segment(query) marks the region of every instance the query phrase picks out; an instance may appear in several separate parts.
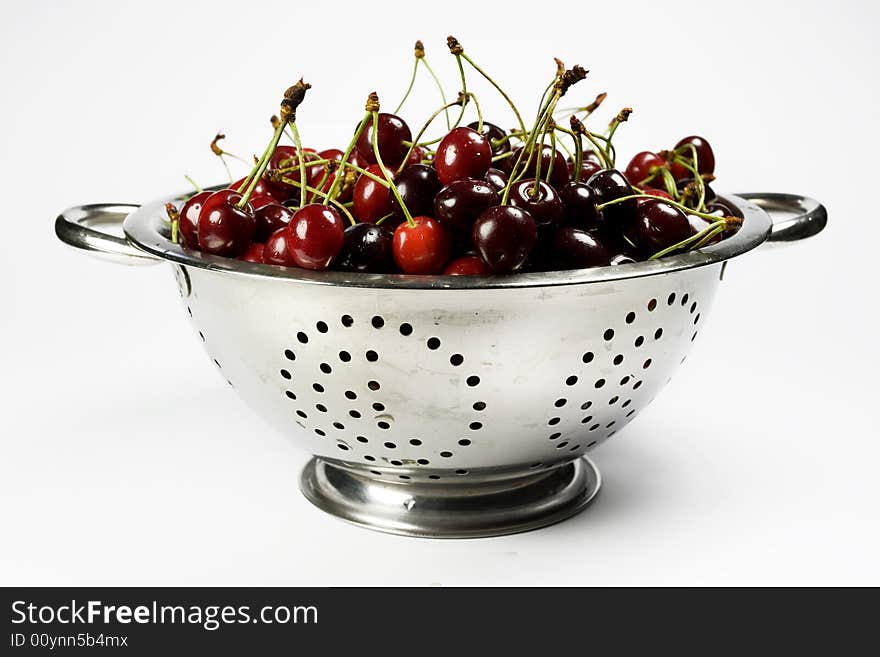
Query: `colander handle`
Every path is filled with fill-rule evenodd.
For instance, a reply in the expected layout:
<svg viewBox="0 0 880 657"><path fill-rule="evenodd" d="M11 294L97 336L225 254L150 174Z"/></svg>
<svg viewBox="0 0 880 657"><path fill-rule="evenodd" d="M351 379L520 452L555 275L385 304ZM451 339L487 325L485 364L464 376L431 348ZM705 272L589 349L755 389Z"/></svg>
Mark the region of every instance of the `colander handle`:
<svg viewBox="0 0 880 657"><path fill-rule="evenodd" d="M70 208L61 213L56 219L55 228L56 235L62 242L101 258L128 265L147 265L160 263L160 259L134 246L123 236L115 235L98 229L102 227L119 229L127 216L132 212L138 209L139 205L127 204L92 204Z"/></svg>
<svg viewBox="0 0 880 657"><path fill-rule="evenodd" d="M766 211L773 217L774 213L795 214L784 219L774 222L768 241L773 242L787 242L801 240L816 235L825 228L827 221L827 210L823 205L814 199L794 194L793 193L741 193L736 195L742 198L751 201Z"/></svg>

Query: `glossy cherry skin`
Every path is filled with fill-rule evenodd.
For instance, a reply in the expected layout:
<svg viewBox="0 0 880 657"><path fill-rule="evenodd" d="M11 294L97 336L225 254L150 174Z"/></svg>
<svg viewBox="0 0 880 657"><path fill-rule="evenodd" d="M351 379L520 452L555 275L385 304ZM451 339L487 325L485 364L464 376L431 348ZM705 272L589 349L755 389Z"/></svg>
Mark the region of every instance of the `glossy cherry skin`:
<svg viewBox="0 0 880 657"><path fill-rule="evenodd" d="M534 247L537 237L537 225L532 217L526 210L510 205L490 207L475 220L472 232L472 240L481 257L494 273L507 273L520 270L526 262Z"/></svg>
<svg viewBox="0 0 880 657"><path fill-rule="evenodd" d="M253 197L270 197L278 201L286 199L286 195L279 192L278 187L272 187L271 183L262 177L257 183L249 201L253 207ZM244 184L246 178L241 178L228 186L228 189L237 190ZM246 186L243 192L247 190Z"/></svg>
<svg viewBox="0 0 880 657"><path fill-rule="evenodd" d="M294 146L283 145L277 146L269 161L268 170L273 171L280 169L288 169L299 166L299 159L297 150ZM271 182L270 187L274 189L273 194L280 199L284 199L294 193L300 194L299 186L281 182ZM307 181L323 169L323 165L314 165L310 166L306 165L306 177ZM303 148L305 163L320 158L313 148ZM298 169L285 172L284 176L289 179L298 182L300 178L300 173Z"/></svg>
<svg viewBox="0 0 880 657"><path fill-rule="evenodd" d="M526 210L539 227L561 225L563 220L563 203L556 189L544 181L538 182L536 192L535 187L535 178L521 180L513 185L509 197L510 205Z"/></svg>
<svg viewBox="0 0 880 657"><path fill-rule="evenodd" d="M615 169L606 169L598 172L589 178L587 184L596 194L598 204L606 203L613 200L634 194L635 192L625 177ZM616 227L620 230L634 219L637 206L635 198L609 206L602 211L603 219L612 229Z"/></svg>
<svg viewBox="0 0 880 657"><path fill-rule="evenodd" d="M250 244L256 232L257 224L252 207L248 204L240 210L237 205L243 197L234 190L225 189L212 193L204 202L199 216L198 229L199 246L203 252L230 257L236 257L244 252Z"/></svg>
<svg viewBox="0 0 880 657"><path fill-rule="evenodd" d="M624 254L616 254L610 258L609 265L615 266L627 264L631 264L637 262L634 258Z"/></svg>
<svg viewBox="0 0 880 657"><path fill-rule="evenodd" d="M567 225L585 230L595 228L600 220L600 213L596 210L597 194L584 182L578 182L570 181L559 190L559 194L564 210L564 220Z"/></svg>
<svg viewBox="0 0 880 657"><path fill-rule="evenodd" d="M238 259L249 262L256 263L263 263L264 244L259 242L255 242L250 244L246 250Z"/></svg>
<svg viewBox="0 0 880 657"><path fill-rule="evenodd" d="M395 177L395 183L398 193L412 216L422 215L430 216L433 210L434 198L441 187L436 170L432 166L421 164L411 164ZM389 190L389 200L393 211L400 217L404 216L399 204L393 193Z"/></svg>
<svg viewBox="0 0 880 657"><path fill-rule="evenodd" d="M656 197L661 198L668 200L674 200L670 194L664 190L650 187L642 187L642 193ZM640 204L649 200L644 198L637 199L637 203Z"/></svg>
<svg viewBox="0 0 880 657"><path fill-rule="evenodd" d="M675 150L679 152L684 159L691 160L692 156L692 152L690 148L683 148L692 144L696 149L697 153L697 167L700 174L714 174L715 166L715 159L713 150L708 141L701 137L696 135L692 135L681 139L675 146ZM692 177L692 173L679 164L673 162L670 166L673 176L677 181L684 178Z"/></svg>
<svg viewBox="0 0 880 657"><path fill-rule="evenodd" d="M378 113L377 146L384 165L390 168L396 168L401 163L410 148L403 142L412 142L412 135L410 129L404 120L395 115L387 113ZM356 148L359 156L369 164L377 163L372 145L373 123L371 117L358 137Z"/></svg>
<svg viewBox="0 0 880 657"><path fill-rule="evenodd" d="M326 269L342 249L344 242L344 232L343 221L338 211L331 206L316 203L304 206L296 212L287 227L288 252L296 264L303 268L317 270Z"/></svg>
<svg viewBox="0 0 880 657"><path fill-rule="evenodd" d="M613 254L608 251L604 245L591 234L585 231L571 227L566 226L556 230L552 238L552 244L551 251L553 260L559 269L577 269L608 265Z"/></svg>
<svg viewBox="0 0 880 657"><path fill-rule="evenodd" d="M203 204L207 198L211 196L213 192L209 191L204 191L196 194L186 201L180 210L180 214L178 227L184 246L193 249L198 249L198 223L199 217Z"/></svg>
<svg viewBox="0 0 880 657"><path fill-rule="evenodd" d="M360 175L355 184L352 198L354 203L353 208L357 217L362 221L373 223L392 212L393 208L390 199L389 190L368 176ZM365 170L373 175L385 179L380 165L368 165ZM391 180L392 174L386 169L387 178Z"/></svg>
<svg viewBox="0 0 880 657"><path fill-rule="evenodd" d="M468 178L452 182L441 189L436 195L433 202L433 216L445 227L457 235L470 235L474 221L481 213L490 207L500 203L500 197L497 191L488 183L482 180Z"/></svg>
<svg viewBox="0 0 880 657"><path fill-rule="evenodd" d="M454 260L448 264L442 273L445 275L468 276L487 276L492 274L492 271L481 258L475 255L465 255Z"/></svg>
<svg viewBox="0 0 880 657"><path fill-rule="evenodd" d="M336 262L335 268L348 271L375 273L390 273L396 270L393 255L393 234L382 226L366 223L359 223L347 227L344 232L344 246Z"/></svg>
<svg viewBox="0 0 880 657"><path fill-rule="evenodd" d="M481 178L492 165L492 151L488 140L485 136L470 128L464 127L458 127L450 131L439 143L435 156L434 165L440 180L443 185L465 178Z"/></svg>
<svg viewBox="0 0 880 657"><path fill-rule="evenodd" d="M484 180L500 194L501 194L507 185L509 179L508 174L500 169L494 167L489 169L483 177Z"/></svg>
<svg viewBox="0 0 880 657"><path fill-rule="evenodd" d="M716 214L720 217L725 216L730 216L743 218L743 213L734 205L722 199L716 198L709 202L707 202L706 207L708 213L712 214Z"/></svg>
<svg viewBox="0 0 880 657"><path fill-rule="evenodd" d="M685 213L671 205L661 200L649 200L638 207L633 236L637 245L644 254L650 255L673 245L695 234L694 229Z"/></svg>
<svg viewBox="0 0 880 657"><path fill-rule="evenodd" d="M552 149L549 145L545 144L541 150L541 179L549 183L558 189L570 180L570 174L565 156L560 151ZM525 166L525 175L534 177L537 163L536 152L533 152L527 163L521 163L516 171L522 171ZM523 147L518 147L512 156L500 161L512 160L510 167L513 166L518 158ZM552 171L550 166L551 160L553 162Z"/></svg>
<svg viewBox="0 0 880 657"><path fill-rule="evenodd" d="M625 177L634 185L641 187L648 185L659 186L663 186L662 169L666 167L666 163L664 159L655 153L648 151L643 151L638 153L631 159L624 172Z"/></svg>
<svg viewBox="0 0 880 657"><path fill-rule="evenodd" d="M263 251L263 262L266 264L293 267L297 266L292 256L288 247L288 239L289 233L286 226L277 230L266 240Z"/></svg>
<svg viewBox="0 0 880 657"><path fill-rule="evenodd" d="M415 146L411 151L407 159L407 164L411 165L414 164L421 164L427 155L426 149L420 146Z"/></svg>
<svg viewBox="0 0 880 657"><path fill-rule="evenodd" d="M275 232L288 224L294 215L294 211L287 207L277 203L273 203L262 206L255 210L255 215L257 222L256 241L265 241Z"/></svg>
<svg viewBox="0 0 880 657"><path fill-rule="evenodd" d="M406 222L400 224L395 231L393 239L393 256L398 267L406 274L434 274L442 272L451 257L453 245L452 236L440 223L427 216L416 216L413 225Z"/></svg>
<svg viewBox="0 0 880 657"><path fill-rule="evenodd" d="M600 163L591 159L582 159L581 168L581 174L579 178L579 182L585 182L595 173L603 169ZM575 164L573 161L569 161L567 165L570 179L574 181L576 177L575 174Z"/></svg>
<svg viewBox="0 0 880 657"><path fill-rule="evenodd" d="M475 121L465 126L481 133L489 141L492 152L495 156L509 152L511 148L510 142L507 138L507 132L503 129L496 125L485 121L483 123L482 130L479 130L479 122Z"/></svg>

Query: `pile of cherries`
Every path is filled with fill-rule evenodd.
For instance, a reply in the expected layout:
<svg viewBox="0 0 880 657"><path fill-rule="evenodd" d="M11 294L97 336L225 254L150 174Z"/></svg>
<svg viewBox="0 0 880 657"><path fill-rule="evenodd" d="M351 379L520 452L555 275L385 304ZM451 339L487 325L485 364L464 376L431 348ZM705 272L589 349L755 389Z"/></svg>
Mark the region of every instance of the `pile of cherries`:
<svg viewBox="0 0 880 657"><path fill-rule="evenodd" d="M312 150L278 143L291 127L296 144L295 106L284 106L271 143L248 176L218 191L201 191L187 200L179 211L169 206L174 235L188 249L267 265L375 273L491 275L530 271L566 270L628 263L688 251L722 239L737 229L742 217L736 208L715 197L708 183L714 179L715 158L710 144L698 135L684 138L668 151L637 153L622 172L615 168L611 139L587 131L576 117L559 134L574 145L569 157L555 147L557 126L549 109L531 131L507 130L480 118L467 125L454 124L439 141L419 140L399 115L378 112L378 99L371 93L366 113L347 149ZM450 107L464 109L471 94L463 94ZM307 84L297 99L301 103Z"/></svg>

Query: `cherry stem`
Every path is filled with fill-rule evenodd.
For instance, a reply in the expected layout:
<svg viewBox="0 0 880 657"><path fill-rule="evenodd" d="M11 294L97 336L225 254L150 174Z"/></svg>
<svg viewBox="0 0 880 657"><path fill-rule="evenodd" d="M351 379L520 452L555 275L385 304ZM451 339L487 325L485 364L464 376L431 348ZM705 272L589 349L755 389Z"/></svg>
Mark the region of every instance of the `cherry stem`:
<svg viewBox="0 0 880 657"><path fill-rule="evenodd" d="M302 186L300 181L281 176L280 180L285 184L300 188L301 197L309 193L316 195L322 198L328 203L332 204L340 209L346 216L352 225L356 224L357 222L347 209L345 205L332 198L329 198L329 194L309 186L308 185Z"/></svg>
<svg viewBox="0 0 880 657"><path fill-rule="evenodd" d="M548 115L552 116L552 111L561 96L561 92L557 89L539 111L532 129L525 144L521 149L512 170L506 187L502 196L502 205L507 203L512 187L525 173L528 167L524 166L522 171L516 174L526 152L528 152L528 158L531 158L538 132L543 125L545 119ZM555 86L559 76L557 75L552 86Z"/></svg>
<svg viewBox="0 0 880 657"><path fill-rule="evenodd" d="M258 162L245 181L244 185L248 188L237 205L238 209L243 209L249 201L260 179L265 171L279 141L285 125L287 121L281 121L275 130L272 139ZM298 150L301 159L302 153ZM241 188L237 191L241 194Z"/></svg>
<svg viewBox="0 0 880 657"><path fill-rule="evenodd" d="M574 147L575 151L574 156L575 171L574 176L574 181L579 182L580 181L583 158L582 141L579 135L572 130L556 125L554 129L571 136L574 143Z"/></svg>
<svg viewBox="0 0 880 657"><path fill-rule="evenodd" d="M422 57L423 63L434 80L440 93L443 104L447 105L447 99L442 85L439 79L425 57ZM448 108L445 109L445 115L447 127L447 130L451 129L451 125Z"/></svg>
<svg viewBox="0 0 880 657"><path fill-rule="evenodd" d="M417 75L420 59L419 57L415 57L415 59L411 78L407 89L403 97L398 105L394 111L394 114L398 114L408 98L413 88Z"/></svg>
<svg viewBox="0 0 880 657"><path fill-rule="evenodd" d="M516 106L503 89L482 69L465 53L461 53L460 58L462 58L493 86L502 96L511 108L517 119L520 126L521 131L525 133L525 125Z"/></svg>
<svg viewBox="0 0 880 657"><path fill-rule="evenodd" d="M184 174L184 178L193 186L196 191L196 193L200 193L204 191L202 187L197 184L189 175Z"/></svg>
<svg viewBox="0 0 880 657"><path fill-rule="evenodd" d="M300 173L301 188L305 188L307 180L305 157L298 129L294 121L289 123L294 139ZM301 194L299 208L303 208L306 204L306 200L307 194Z"/></svg>
<svg viewBox="0 0 880 657"><path fill-rule="evenodd" d="M648 260L656 260L677 250L682 249L691 250L694 248L698 248L713 237L728 228L742 223L741 219L734 217L724 217L719 219L715 216L715 221L702 230L680 242L664 249L651 256Z"/></svg>
<svg viewBox="0 0 880 657"><path fill-rule="evenodd" d="M331 172L331 168L325 165L323 169L323 174L316 189L323 189L324 186ZM309 201L310 202L314 202L315 198L313 194ZM342 174L341 170L339 173Z"/></svg>
<svg viewBox="0 0 880 657"><path fill-rule="evenodd" d="M694 175L694 182L698 191L698 200L697 209L701 210L705 209L705 182L699 172L697 148L692 144L687 144L692 153L692 161L689 162L686 158L679 157L675 157L675 161L682 165Z"/></svg>
<svg viewBox="0 0 880 657"><path fill-rule="evenodd" d="M343 155L342 162L344 164L348 163L349 158L356 145L358 140L371 116L371 112L367 111L361 121ZM334 199L340 186L343 176L337 176L328 191L329 198Z"/></svg>
<svg viewBox="0 0 880 657"><path fill-rule="evenodd" d="M466 77L462 62L462 55L456 54L455 56L461 79L462 87L461 95L467 98L467 90ZM461 110L457 120L456 120L453 127L459 127L465 111L465 103L461 103Z"/></svg>
<svg viewBox="0 0 880 657"><path fill-rule="evenodd" d="M409 158L416 145L422 146L420 140L435 118L442 112L453 106L461 104L463 108L469 95L459 96L457 100L447 104L435 111L421 128L411 143L403 160L402 161L397 173L400 173L406 165ZM442 138L434 141L441 140Z"/></svg>
<svg viewBox="0 0 880 657"><path fill-rule="evenodd" d="M171 239L172 243L177 244L178 242L179 220L179 212L174 204L170 203L170 202L165 204L166 213L170 221L171 229Z"/></svg>
<svg viewBox="0 0 880 657"><path fill-rule="evenodd" d="M382 217L373 224L378 226L380 225L385 221L394 216L394 212L387 214Z"/></svg>
<svg viewBox="0 0 880 657"><path fill-rule="evenodd" d="M628 195L600 204L596 205L596 210L600 212L606 208L626 201L640 198L657 199L681 210L687 214L691 214L710 221L717 221L717 215L710 214L690 208L676 201L650 194L640 193Z"/></svg>
<svg viewBox="0 0 880 657"><path fill-rule="evenodd" d="M379 167L389 184L389 188L401 208L410 227L415 227L416 225L406 205L402 199L392 179L388 177L389 173L382 160L378 145L378 141L377 137L378 131L378 111L372 111L372 119L374 128L371 135L372 139L372 145L374 156Z"/></svg>
<svg viewBox="0 0 880 657"><path fill-rule="evenodd" d="M230 183L234 182L234 178L230 168L226 160L222 154L218 156L224 167L228 176Z"/></svg>

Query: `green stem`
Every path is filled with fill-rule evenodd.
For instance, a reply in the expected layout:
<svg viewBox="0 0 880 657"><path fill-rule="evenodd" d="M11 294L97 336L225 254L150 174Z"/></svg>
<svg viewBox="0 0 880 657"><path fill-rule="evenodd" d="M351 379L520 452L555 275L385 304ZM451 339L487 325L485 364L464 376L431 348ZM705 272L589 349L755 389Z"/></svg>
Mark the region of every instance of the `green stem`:
<svg viewBox="0 0 880 657"><path fill-rule="evenodd" d="M204 191L202 187L197 184L190 176L185 174L184 177L196 190L197 193L202 193L200 192Z"/></svg>
<svg viewBox="0 0 880 657"><path fill-rule="evenodd" d="M408 98L413 88L417 75L420 58L416 57L411 78L407 89L404 95L399 104L395 109L394 114L399 114L401 109Z"/></svg>
<svg viewBox="0 0 880 657"><path fill-rule="evenodd" d="M246 179L244 184L247 185L246 191L237 205L238 209L243 209L248 203L274 152L278 144L285 125L285 121L281 121L275 130L272 139L257 164ZM302 150L297 150L300 155ZM237 191L241 194L241 188Z"/></svg>
<svg viewBox="0 0 880 657"><path fill-rule="evenodd" d="M440 93L443 104L447 106L447 99L442 85L439 79L425 57L422 57L423 63L434 80ZM445 115L447 127L447 130L451 129L451 124L449 116L448 106L445 111Z"/></svg>
<svg viewBox="0 0 880 657"><path fill-rule="evenodd" d="M642 198L659 199L668 204L681 210L687 214L691 214L707 220L714 222L718 220L718 216L710 214L690 208L676 201L652 195L650 194L638 193L636 194L628 195L597 205L596 210L600 212L609 206L618 204L630 200Z"/></svg>
<svg viewBox="0 0 880 657"><path fill-rule="evenodd" d="M460 57L464 59L471 66L495 88L502 96L509 105L517 118L521 130L525 133L525 125L517 108L513 102L503 89L465 53L463 53Z"/></svg>
<svg viewBox="0 0 880 657"><path fill-rule="evenodd" d="M397 201L408 223L412 228L416 225L406 205L402 199L392 179L388 177L388 171L384 166L378 146L377 134L378 130L372 129L372 145L374 156L379 167L389 184L389 188ZM372 115L373 126L378 126L378 112L374 111Z"/></svg>
<svg viewBox="0 0 880 657"><path fill-rule="evenodd" d="M655 260L663 257L671 253L680 249L687 248L694 244L703 240L713 231L717 234L719 228L723 231L728 223L723 219L716 221L705 228L701 231L685 239L678 243L668 247L652 255L648 260Z"/></svg>
<svg viewBox="0 0 880 657"><path fill-rule="evenodd" d="M351 154L354 149L359 138L371 116L371 112L366 112L358 127L343 156L342 161L343 165L347 163ZM329 198L334 199L340 186L344 176L337 176L328 191Z"/></svg>
<svg viewBox="0 0 880 657"><path fill-rule="evenodd" d="M457 100L451 103L448 103L436 111L431 115L412 141L404 158L401 163L398 173L404 168L414 148L418 145L427 145L420 143L420 139L436 117L443 111L459 103L459 101ZM466 103L465 101L462 105L462 112ZM465 100L469 96L464 96ZM435 141L440 141L442 137L441 138Z"/></svg>
<svg viewBox="0 0 880 657"><path fill-rule="evenodd" d="M298 157L298 161L300 172L301 189L305 189L307 179L305 158L305 154L303 150L299 133L294 121L289 124L293 134L296 150ZM299 209L303 208L306 204L306 200L307 194L300 193L300 198Z"/></svg>
<svg viewBox="0 0 880 657"><path fill-rule="evenodd" d="M462 62L462 55L455 54L455 56L460 75L462 86L462 95L466 97L467 95L467 89L466 78ZM460 124L464 115L465 109L465 103L462 103L460 113L453 127L458 127Z"/></svg>
<svg viewBox="0 0 880 657"><path fill-rule="evenodd" d="M338 207L349 220L352 225L356 224L357 222L348 210L345 204L341 203L335 199L330 198L328 194L310 186L301 187L301 181L292 179L282 176L280 180L285 184L299 188L302 196L310 193L318 196L322 198L328 203Z"/></svg>

